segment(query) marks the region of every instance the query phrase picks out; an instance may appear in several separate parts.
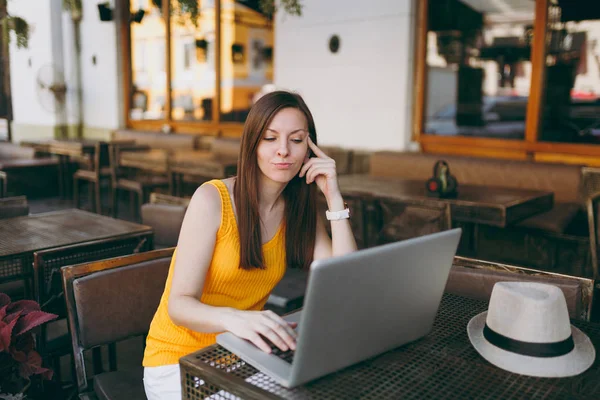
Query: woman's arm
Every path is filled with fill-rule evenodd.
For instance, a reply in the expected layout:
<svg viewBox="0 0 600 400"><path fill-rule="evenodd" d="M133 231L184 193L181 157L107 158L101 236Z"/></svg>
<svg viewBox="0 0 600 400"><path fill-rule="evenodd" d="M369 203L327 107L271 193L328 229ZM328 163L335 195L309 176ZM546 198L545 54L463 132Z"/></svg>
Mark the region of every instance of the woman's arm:
<svg viewBox="0 0 600 400"><path fill-rule="evenodd" d="M182 226L178 242L176 259L168 305L169 316L174 323L197 332L213 333L227 331L249 340L264 351L270 352L270 348L260 336L264 336L284 351L290 348L295 349L295 333L285 321L270 311L243 311L228 307L215 307L200 302L207 271L210 266L215 245L217 232L221 223L221 200L217 189L211 185L204 185L197 189L189 204Z"/></svg>
<svg viewBox="0 0 600 400"><path fill-rule="evenodd" d="M308 143L316 157L309 159L302 168L299 177L305 176L308 184L315 182L323 193L327 201L329 211L340 211L345 208L343 199L339 190L337 179L337 175L335 161L329 157L313 143L309 136L307 137ZM334 221L327 221L331 226L332 237L330 241L323 224L321 216L317 217L317 228L314 259L326 258L332 256L340 256L351 252L356 251L357 247L350 223L348 218Z"/></svg>

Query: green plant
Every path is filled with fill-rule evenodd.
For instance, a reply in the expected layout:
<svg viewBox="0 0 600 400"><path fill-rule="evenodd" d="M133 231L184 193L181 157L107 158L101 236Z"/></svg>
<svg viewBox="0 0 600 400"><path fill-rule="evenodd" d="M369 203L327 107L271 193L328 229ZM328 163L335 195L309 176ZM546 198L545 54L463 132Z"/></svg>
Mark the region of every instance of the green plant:
<svg viewBox="0 0 600 400"><path fill-rule="evenodd" d="M261 12L270 19L271 19L276 12L280 10L288 14L298 16L302 16L302 7L301 0L259 0L258 4ZM191 20L194 25L197 25L200 14L199 4L198 0L172 0L172 16L175 16L180 24L185 24L185 20ZM161 0L153 0L153 4L160 9L162 2Z"/></svg>
<svg viewBox="0 0 600 400"><path fill-rule="evenodd" d="M195 26L197 25L200 14L200 10L198 0L174 0L171 4L172 11L171 15L177 17L180 24L185 24L186 19L189 18Z"/></svg>
<svg viewBox="0 0 600 400"><path fill-rule="evenodd" d="M16 43L18 48L27 48L28 46L30 30L30 27L26 20L18 16L14 16L7 13L5 17L0 20L0 24L2 31L3 38L5 42L9 42L11 37L10 32L14 32L16 39ZM4 4L4 8L6 9L6 0L1 0Z"/></svg>
<svg viewBox="0 0 600 400"><path fill-rule="evenodd" d="M270 18L272 18L275 13L276 12L281 9L286 13L290 15L301 16L302 12L303 5L301 4L301 0L279 0L279 7L277 4L277 0L260 0L259 3L262 12Z"/></svg>
<svg viewBox="0 0 600 400"><path fill-rule="evenodd" d="M82 18L82 0L63 0L63 9L66 11L70 12L71 16L71 18L75 21L80 21Z"/></svg>

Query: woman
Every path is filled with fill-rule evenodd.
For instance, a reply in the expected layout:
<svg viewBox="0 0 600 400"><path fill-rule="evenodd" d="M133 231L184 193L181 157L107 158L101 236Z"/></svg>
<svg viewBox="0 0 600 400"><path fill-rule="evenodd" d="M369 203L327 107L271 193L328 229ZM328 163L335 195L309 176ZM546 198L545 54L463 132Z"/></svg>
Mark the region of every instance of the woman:
<svg viewBox="0 0 600 400"><path fill-rule="evenodd" d="M294 327L272 312L261 311L272 289L284 275L286 267L308 268L312 260L345 254L356 250L356 245L338 186L335 162L316 146L316 131L311 113L299 95L278 90L260 98L250 111L243 131L237 177L210 181L198 188L191 200L182 225L176 252L173 257L163 296L150 327L143 363L145 391L149 399L181 399L178 358L215 343L216 333L227 331L252 342L263 351L271 352L269 341L284 351L296 348ZM322 191L327 201L332 234L330 241L321 218L316 213L316 186Z"/></svg>

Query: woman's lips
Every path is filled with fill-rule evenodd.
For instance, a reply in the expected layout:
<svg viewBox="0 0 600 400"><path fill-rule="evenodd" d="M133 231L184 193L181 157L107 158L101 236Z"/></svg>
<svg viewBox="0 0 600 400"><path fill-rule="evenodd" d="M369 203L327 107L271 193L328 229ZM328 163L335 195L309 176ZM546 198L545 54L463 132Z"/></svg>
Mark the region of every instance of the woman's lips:
<svg viewBox="0 0 600 400"><path fill-rule="evenodd" d="M275 168L284 170L285 169L289 169L292 165L292 163L274 163Z"/></svg>

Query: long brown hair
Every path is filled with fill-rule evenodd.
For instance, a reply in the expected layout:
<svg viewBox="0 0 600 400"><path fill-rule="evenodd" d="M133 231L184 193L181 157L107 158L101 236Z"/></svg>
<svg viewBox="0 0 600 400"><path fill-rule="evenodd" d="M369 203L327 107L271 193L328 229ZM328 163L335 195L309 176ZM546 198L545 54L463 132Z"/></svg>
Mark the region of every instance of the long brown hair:
<svg viewBox="0 0 600 400"><path fill-rule="evenodd" d="M238 163L238 174L234 186L234 199L237 213L240 244L240 267L245 269L265 268L262 250L261 225L259 210L259 192L258 194L260 172L257 160L257 148L265 132L276 113L285 108L294 108L302 112L306 117L309 135L313 142L317 144L316 130L312 115L302 98L297 94L284 91L275 91L262 96L253 106L250 111L244 126ZM316 184L307 185L297 174L287 185L282 193L285 205L284 218L286 236L285 243L287 267L308 269L313 259L315 243L317 215Z"/></svg>

